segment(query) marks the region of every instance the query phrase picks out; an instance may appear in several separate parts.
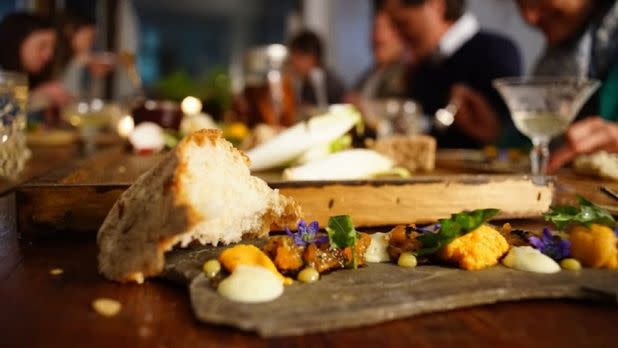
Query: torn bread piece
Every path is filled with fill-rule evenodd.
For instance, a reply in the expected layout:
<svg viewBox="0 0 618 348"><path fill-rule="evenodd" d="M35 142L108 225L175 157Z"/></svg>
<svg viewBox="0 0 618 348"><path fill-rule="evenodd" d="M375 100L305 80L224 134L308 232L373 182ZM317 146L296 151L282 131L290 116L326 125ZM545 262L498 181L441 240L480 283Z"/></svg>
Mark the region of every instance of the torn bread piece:
<svg viewBox="0 0 618 348"><path fill-rule="evenodd" d="M222 138L219 130L205 129L187 136L153 168L139 177L137 181L123 193L108 214L98 233L97 240L99 248L99 271L109 279L124 282L134 281L140 283L147 277L159 274L164 267L164 252L178 244L183 248L195 240L203 244L227 244L240 241L243 236L266 236L271 229L294 225L301 215L299 206L291 199L270 188L263 180L250 175L248 158Z"/></svg>
<svg viewBox="0 0 618 348"><path fill-rule="evenodd" d="M369 148L393 159L396 165L406 168L411 172L430 172L435 169L436 147L436 141L434 137L423 135L397 135L381 139L370 144Z"/></svg>

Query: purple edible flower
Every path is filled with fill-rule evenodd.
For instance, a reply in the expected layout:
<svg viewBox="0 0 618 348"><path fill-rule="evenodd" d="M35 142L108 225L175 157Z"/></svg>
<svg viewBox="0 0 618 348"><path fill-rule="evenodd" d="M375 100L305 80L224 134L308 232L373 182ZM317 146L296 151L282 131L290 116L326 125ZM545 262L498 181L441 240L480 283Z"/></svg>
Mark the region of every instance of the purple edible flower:
<svg viewBox="0 0 618 348"><path fill-rule="evenodd" d="M564 240L558 236L554 236L547 227L545 227L541 238L534 236L529 237L528 241L535 249L557 261L559 261L569 256L570 254L570 248L571 244L569 240Z"/></svg>
<svg viewBox="0 0 618 348"><path fill-rule="evenodd" d="M301 219L298 223L297 227L298 231L295 233L291 232L286 226L285 230L287 235L291 237L296 245L301 246L306 246L313 243L328 243L328 236L318 236L319 226L318 222L314 221L307 225L305 221Z"/></svg>

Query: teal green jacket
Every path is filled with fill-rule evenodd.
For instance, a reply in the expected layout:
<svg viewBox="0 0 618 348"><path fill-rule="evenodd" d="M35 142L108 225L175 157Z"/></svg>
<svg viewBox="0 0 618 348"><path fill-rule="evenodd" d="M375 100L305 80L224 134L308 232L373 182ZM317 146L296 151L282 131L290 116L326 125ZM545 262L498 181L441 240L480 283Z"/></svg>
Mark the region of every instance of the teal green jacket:
<svg viewBox="0 0 618 348"><path fill-rule="evenodd" d="M618 121L618 64L614 64L608 76L601 86L600 93L600 114L604 119L609 120L616 122Z"/></svg>

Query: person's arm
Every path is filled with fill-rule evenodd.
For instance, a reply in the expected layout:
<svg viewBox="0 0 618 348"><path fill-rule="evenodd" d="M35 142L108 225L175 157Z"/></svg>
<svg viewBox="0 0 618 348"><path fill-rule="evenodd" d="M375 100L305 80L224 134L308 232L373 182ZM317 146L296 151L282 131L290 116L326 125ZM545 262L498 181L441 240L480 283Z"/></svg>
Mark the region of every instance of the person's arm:
<svg viewBox="0 0 618 348"><path fill-rule="evenodd" d="M455 116L454 123L457 126L465 133L481 142L486 144L493 143L498 137L500 133L501 125L499 118L493 108L480 93L462 84L457 84L452 87L451 92L451 102L459 108Z"/></svg>
<svg viewBox="0 0 618 348"><path fill-rule="evenodd" d="M455 85L451 91L451 101L460 108L455 116L455 123L461 130L481 143L490 144L497 142L506 133L513 132L514 128L508 110L501 97L492 85L492 81L496 78L521 75L522 68L521 57L518 49L511 41L493 36L492 40L487 42L486 46L476 46L477 50L486 50L485 54L479 54L483 59L478 62L478 80L474 86Z"/></svg>
<svg viewBox="0 0 618 348"><path fill-rule="evenodd" d="M65 106L73 100L73 98L71 95L60 82L56 81L50 81L41 84L35 88L30 92L30 98L35 99L43 100L50 105L49 106L61 108Z"/></svg>
<svg viewBox="0 0 618 348"><path fill-rule="evenodd" d="M572 124L565 134L565 145L554 152L550 159L548 166L548 172L554 172L579 155L603 150L609 152L618 152L618 125L610 121L606 121L599 117L591 117Z"/></svg>

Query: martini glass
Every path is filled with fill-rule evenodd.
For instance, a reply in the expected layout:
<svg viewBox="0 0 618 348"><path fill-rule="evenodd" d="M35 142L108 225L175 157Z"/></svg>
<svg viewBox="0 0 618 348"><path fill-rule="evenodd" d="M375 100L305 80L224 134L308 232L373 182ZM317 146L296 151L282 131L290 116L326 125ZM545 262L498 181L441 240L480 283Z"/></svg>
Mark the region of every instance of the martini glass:
<svg viewBox="0 0 618 348"><path fill-rule="evenodd" d="M549 154L549 143L553 138L562 134L572 122L584 104L600 85L599 81L590 79L571 77L514 77L493 80L494 85L505 101L509 109L516 128L532 141L533 147L530 155L533 180L542 184L545 183L545 175Z"/></svg>

